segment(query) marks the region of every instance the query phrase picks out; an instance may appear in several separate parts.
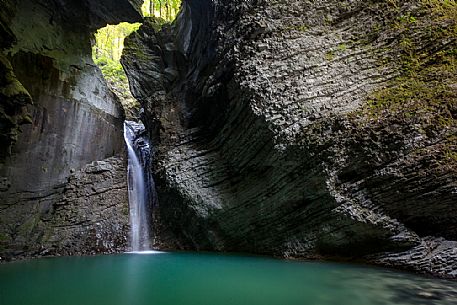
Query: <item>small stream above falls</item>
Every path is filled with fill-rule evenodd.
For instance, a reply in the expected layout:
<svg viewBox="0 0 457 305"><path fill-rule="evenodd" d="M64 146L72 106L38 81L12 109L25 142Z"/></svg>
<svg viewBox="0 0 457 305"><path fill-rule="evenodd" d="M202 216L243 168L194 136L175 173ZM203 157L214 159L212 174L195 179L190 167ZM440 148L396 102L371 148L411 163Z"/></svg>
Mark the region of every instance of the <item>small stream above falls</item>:
<svg viewBox="0 0 457 305"><path fill-rule="evenodd" d="M150 172L151 152L151 148L148 138L144 135L145 129L143 124L130 121L124 121L124 136L128 151L128 184L130 213L131 233L131 247L133 252L142 251L146 251L151 249L152 232L151 228L152 220L152 211L156 198L154 181Z"/></svg>

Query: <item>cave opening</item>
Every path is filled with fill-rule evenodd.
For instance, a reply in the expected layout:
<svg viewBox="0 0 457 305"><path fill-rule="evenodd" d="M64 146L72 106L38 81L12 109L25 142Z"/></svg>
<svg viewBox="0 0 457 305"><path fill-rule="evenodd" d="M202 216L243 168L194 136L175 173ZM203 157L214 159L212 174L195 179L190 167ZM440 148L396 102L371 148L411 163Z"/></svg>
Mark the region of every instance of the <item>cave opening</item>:
<svg viewBox="0 0 457 305"><path fill-rule="evenodd" d="M120 61L124 47L124 39L131 34L139 29L142 23L133 23L124 22L117 24L109 24L95 32L92 48L92 57L94 62L100 69L109 87L117 96L120 100L126 114L126 118L131 120L139 118L139 110L141 106L131 94L127 77ZM142 14L144 18L154 18L160 26L171 23L176 19L181 7L181 0L145 0L141 8Z"/></svg>

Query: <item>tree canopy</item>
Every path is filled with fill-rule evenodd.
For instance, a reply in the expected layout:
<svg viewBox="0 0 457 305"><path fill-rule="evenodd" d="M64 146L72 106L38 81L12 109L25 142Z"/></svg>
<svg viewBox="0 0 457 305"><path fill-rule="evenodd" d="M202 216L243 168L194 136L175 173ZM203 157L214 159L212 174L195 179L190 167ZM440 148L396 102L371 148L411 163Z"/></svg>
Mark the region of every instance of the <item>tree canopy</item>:
<svg viewBox="0 0 457 305"><path fill-rule="evenodd" d="M151 16L160 17L169 22L173 21L176 17L179 11L181 4L181 0L145 0L144 5L143 3L142 9L144 16Z"/></svg>

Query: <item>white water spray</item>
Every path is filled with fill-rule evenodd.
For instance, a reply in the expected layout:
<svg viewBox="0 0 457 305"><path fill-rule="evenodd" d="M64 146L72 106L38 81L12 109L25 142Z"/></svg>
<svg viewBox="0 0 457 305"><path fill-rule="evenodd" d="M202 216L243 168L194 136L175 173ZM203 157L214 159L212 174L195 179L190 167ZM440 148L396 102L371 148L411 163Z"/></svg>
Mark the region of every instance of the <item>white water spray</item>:
<svg viewBox="0 0 457 305"><path fill-rule="evenodd" d="M145 174L137 153L134 148L135 133L130 122L124 122L124 137L128 150L128 180L129 202L130 210L131 232L131 241L132 251L145 251L150 250L150 232L148 218L149 209L148 208L148 198L147 189L145 185Z"/></svg>

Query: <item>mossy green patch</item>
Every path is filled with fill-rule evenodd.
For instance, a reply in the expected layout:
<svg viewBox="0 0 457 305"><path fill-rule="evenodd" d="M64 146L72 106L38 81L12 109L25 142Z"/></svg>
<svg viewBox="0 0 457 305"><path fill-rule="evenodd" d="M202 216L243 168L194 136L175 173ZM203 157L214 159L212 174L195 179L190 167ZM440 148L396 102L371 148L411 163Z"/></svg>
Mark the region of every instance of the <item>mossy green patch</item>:
<svg viewBox="0 0 457 305"><path fill-rule="evenodd" d="M397 52L391 58L389 63L401 68L401 75L392 81L387 87L372 93L368 103L368 114L377 115L384 111L397 112L402 111L404 115L413 115L419 112L432 112L438 115L440 124L449 125L453 123L453 112L456 106L457 64L457 3L453 0L442 1L434 0L421 0L421 17L415 17L410 12L400 15L393 24L393 29L400 32L400 39ZM436 46L426 46L422 41L418 40L417 32L428 33L428 39L436 42ZM396 1L386 0L394 6L398 7Z"/></svg>
<svg viewBox="0 0 457 305"><path fill-rule="evenodd" d="M121 210L121 213L125 216L129 216L130 211L129 210L129 206L123 206Z"/></svg>
<svg viewBox="0 0 457 305"><path fill-rule="evenodd" d="M165 25L170 24L170 22L160 17L146 17L145 19L145 23L149 23L147 24L155 30L153 31L159 32L162 28Z"/></svg>
<svg viewBox="0 0 457 305"><path fill-rule="evenodd" d="M328 51L327 53L326 51L325 58L326 60L331 61L335 58L335 52L333 51Z"/></svg>
<svg viewBox="0 0 457 305"><path fill-rule="evenodd" d="M18 102L22 105L30 104L32 103L32 99L29 93L19 81L13 71L11 64L7 58L0 54L0 71L3 73L0 77L0 82L4 85L0 89L0 95L2 95L8 99L11 99L6 103Z"/></svg>
<svg viewBox="0 0 457 305"><path fill-rule="evenodd" d="M309 29L306 25L302 24L301 25L297 25L287 26L288 27L284 28L284 31L292 31L305 32L309 31Z"/></svg>
<svg viewBox="0 0 457 305"><path fill-rule="evenodd" d="M3 233L0 233L0 243L2 243L8 241L10 238L7 234Z"/></svg>
<svg viewBox="0 0 457 305"><path fill-rule="evenodd" d="M403 125L411 126L429 136L440 134L445 136L454 133L457 128L457 3L453 0L421 0L418 7L413 11L407 12L399 10L400 5L397 1L386 0L399 15L383 30L390 31L397 40L396 47L389 51L387 61L384 57L381 66L386 64L399 70L399 75L382 88L373 92L369 95L368 102L360 114L366 118L360 122L396 122ZM446 138L446 145L440 146L441 153L447 161L456 162L457 158L455 151L457 138Z"/></svg>
<svg viewBox="0 0 457 305"><path fill-rule="evenodd" d="M340 51L343 52L347 50L347 48L348 48L346 44L342 43L343 44L339 44L337 48L339 52Z"/></svg>

